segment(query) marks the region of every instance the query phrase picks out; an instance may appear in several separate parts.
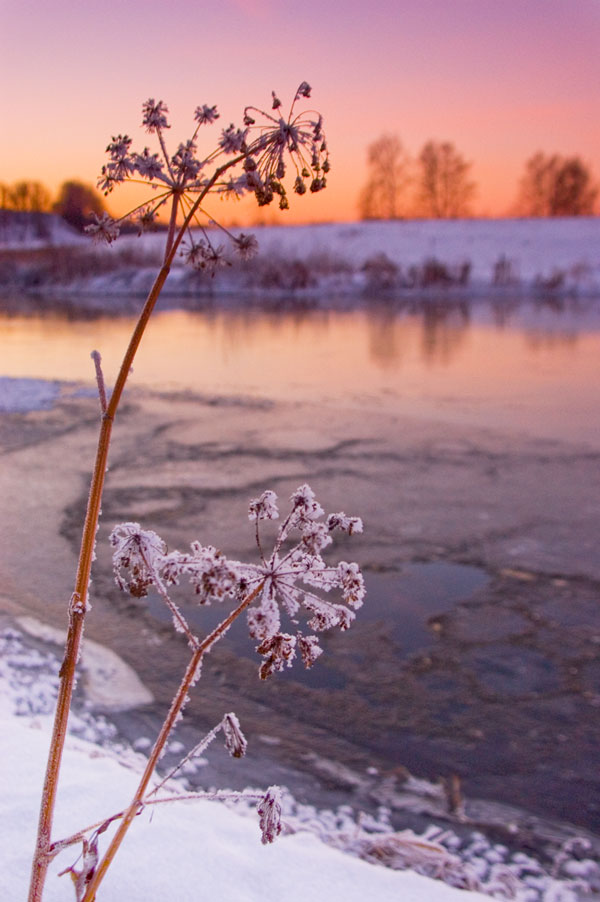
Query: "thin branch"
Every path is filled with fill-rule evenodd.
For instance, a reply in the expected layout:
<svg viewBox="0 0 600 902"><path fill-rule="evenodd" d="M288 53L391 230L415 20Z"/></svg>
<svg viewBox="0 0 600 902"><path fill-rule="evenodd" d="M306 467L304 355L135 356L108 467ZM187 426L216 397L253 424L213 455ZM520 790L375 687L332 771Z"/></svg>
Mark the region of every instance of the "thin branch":
<svg viewBox="0 0 600 902"><path fill-rule="evenodd" d="M183 632L187 637L190 648L194 649L198 647L199 641L197 637L192 633L186 620L168 594L156 569L148 559L141 547L140 554L145 564L152 576L154 584L170 611L175 621L174 625L177 630Z"/></svg>
<svg viewBox="0 0 600 902"><path fill-rule="evenodd" d="M100 405L102 413L105 414L107 409L107 401L105 383L101 363L101 356L98 350L93 350L91 353L91 357L94 362L96 378L99 396Z"/></svg>
<svg viewBox="0 0 600 902"><path fill-rule="evenodd" d="M224 720L223 718L220 723L215 727L192 749L179 762L151 791L145 798L145 803L153 795L159 791L184 765L194 757L202 753L216 737L216 736L223 726Z"/></svg>
<svg viewBox="0 0 600 902"><path fill-rule="evenodd" d="M203 656L228 629L235 620L252 602L259 594L264 584L264 579L200 644L193 653L184 675L148 760L137 790L104 856L100 862L81 902L93 902L98 888L108 869L144 799L147 787L168 739L188 698L188 693L195 680Z"/></svg>
<svg viewBox="0 0 600 902"><path fill-rule="evenodd" d="M238 801L242 800L259 801L263 798L263 793L258 793L247 790L238 791L226 790L185 792L155 799L146 797L138 810L137 815L141 814L146 807L179 801L205 800L212 801ZM79 831L52 844L49 851L50 859L55 857L70 846L83 841L88 833L102 828L102 833L113 822L122 818L127 810L122 810L107 818L96 822ZM63 873L65 873L70 869L66 869Z"/></svg>

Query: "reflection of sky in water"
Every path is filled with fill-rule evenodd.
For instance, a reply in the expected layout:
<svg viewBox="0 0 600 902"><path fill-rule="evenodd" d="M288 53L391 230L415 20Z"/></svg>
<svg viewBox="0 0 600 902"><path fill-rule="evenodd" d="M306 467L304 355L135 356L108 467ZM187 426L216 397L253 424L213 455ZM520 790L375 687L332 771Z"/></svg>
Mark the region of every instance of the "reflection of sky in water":
<svg viewBox="0 0 600 902"><path fill-rule="evenodd" d="M427 622L430 618L451 609L460 601L466 599L487 582L488 576L480 568L442 562L407 564L400 572L366 573L367 598L351 628L354 633L360 632L362 624L378 624L397 648L397 663L436 640ZM298 660L291 669L278 674L278 678L294 679L306 686L352 689L345 676L329 667L330 655L325 652L311 670L306 671ZM227 615L229 609L220 605L206 607L182 604L181 608L193 629L203 637ZM258 667L261 658L254 651L255 642L248 637L246 620L243 615L233 624L224 641L235 649L238 654L256 661ZM151 595L148 602L151 613L162 622L170 622L170 615L160 598ZM368 669L367 650L356 653L356 665ZM282 623L283 631L290 631L290 624ZM320 643L326 648L328 640L326 634Z"/></svg>
<svg viewBox="0 0 600 902"><path fill-rule="evenodd" d="M416 312L396 312L382 307L370 311L279 313L244 312L190 313L178 311L160 314L152 321L135 364L132 382L159 388L188 387L201 393L254 395L315 401L340 400L348 404L369 402L394 412L521 431L554 439L565 436L599 443L600 433L595 414L599 403L600 315L575 304L516 304L504 299L496 304L427 302ZM96 347L102 353L107 381L113 379L133 322L126 318L72 321L57 316L45 318L0 317L0 375L90 381L93 377L90 351Z"/></svg>

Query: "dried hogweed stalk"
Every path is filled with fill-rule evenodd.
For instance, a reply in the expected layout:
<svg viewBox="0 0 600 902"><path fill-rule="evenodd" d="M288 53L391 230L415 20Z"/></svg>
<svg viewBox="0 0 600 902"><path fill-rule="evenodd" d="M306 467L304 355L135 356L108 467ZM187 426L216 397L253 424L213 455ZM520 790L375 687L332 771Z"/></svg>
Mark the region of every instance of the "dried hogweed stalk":
<svg viewBox="0 0 600 902"><path fill-rule="evenodd" d="M168 226L162 264L141 310L108 398L98 352L93 353L100 396L101 420L74 585L68 611L69 624L53 730L44 782L28 902L41 902L49 862L53 854L52 829L63 750L85 620L88 610L88 591L113 425L137 351L177 253L182 253L196 267L212 272L225 261L224 248L212 241L214 220L203 205L208 195L240 196L251 191L260 205L270 204L277 196L282 210L289 206L284 180L288 167L292 169L296 194L324 189L329 163L321 116L313 112L297 112L296 105L311 95L308 83L301 82L285 119L281 113L282 103L273 92L271 113L247 106L242 127L227 126L209 152L199 150L203 131L220 117L215 106L197 106L193 134L172 152L167 150L168 110L163 101L148 100L143 106L142 124L157 144L135 152L129 135L114 136L106 149L110 159L103 168L99 184L106 195L126 181L144 184L151 189L151 197L119 220L104 213L87 230L93 236L110 244L117 238L123 219L135 218L140 232L154 227L161 208L167 207ZM292 554L281 547L294 523L289 520L268 563L262 553L262 568L230 564L216 549L195 544L187 555L167 554L160 537L128 524L114 537L121 554L122 586L141 598L152 584L171 609L176 628L184 632L193 651L187 671L158 738L138 790L104 858L96 866L88 853L86 866L77 876L82 902L91 902L119 843L143 801L157 758L185 701L187 690L196 681L202 654L252 602L260 598L251 626L265 660L261 669L263 677L292 660L298 648L307 667L320 653L316 637L281 633L272 609L278 598L289 612L295 606L298 581L326 590L338 584L350 606L358 607L363 591L355 564L326 568L319 558L323 524L301 529L303 549ZM197 639L169 597L167 587L187 573L202 603L244 595L237 607L203 643ZM312 613L313 629L348 625L354 614L307 591L302 602ZM250 257L258 247L254 236L242 234L235 236L220 226L242 258ZM257 501L256 520L276 516L275 497L268 493ZM326 528L356 528L358 523L346 525L343 514ZM318 519L307 510L301 517L307 522ZM233 743L234 724L228 726ZM303 504L294 502L299 513Z"/></svg>

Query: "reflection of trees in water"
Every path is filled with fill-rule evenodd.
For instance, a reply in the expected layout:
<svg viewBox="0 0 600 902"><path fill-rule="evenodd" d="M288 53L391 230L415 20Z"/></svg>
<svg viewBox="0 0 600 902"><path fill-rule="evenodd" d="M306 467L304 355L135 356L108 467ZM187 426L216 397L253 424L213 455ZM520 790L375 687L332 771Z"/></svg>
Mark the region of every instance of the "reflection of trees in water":
<svg viewBox="0 0 600 902"><path fill-rule="evenodd" d="M369 353L372 360L378 363L381 367L386 368L399 364L403 356L403 352L410 340L409 333L411 329L410 323L405 319L401 320L398 314L392 310L385 308L370 312L367 320Z"/></svg>
<svg viewBox="0 0 600 902"><path fill-rule="evenodd" d="M222 343L223 347L230 351L235 351L244 346L257 344L266 339L274 338L284 342L287 336L297 339L309 329L315 332L323 332L329 328L331 317L329 312L319 312L303 309L286 309L282 307L276 311L269 311L259 307L255 310L202 312L207 326L212 335Z"/></svg>
<svg viewBox="0 0 600 902"><path fill-rule="evenodd" d="M425 300L411 305L411 313L401 312L388 308L382 308L370 311L368 320L369 349L371 358L381 366L387 368L398 365L407 349L413 344L420 340L422 351L422 355L429 364L447 364L462 343L470 324L470 307L467 301L454 302Z"/></svg>
<svg viewBox="0 0 600 902"><path fill-rule="evenodd" d="M535 299L534 308L537 314L548 312L554 316L556 324L554 328L541 326L526 331L525 338L527 345L534 350L551 350L557 348L569 348L574 349L579 340L580 330L572 322L561 326L557 319L562 316L576 316L580 318L589 310L589 302L575 298L561 297L550 295Z"/></svg>
<svg viewBox="0 0 600 902"><path fill-rule="evenodd" d="M557 330L539 328L525 332L525 340L528 347L535 351L551 350L559 348L569 348L574 349L578 342L579 334L575 331L569 329Z"/></svg>
<svg viewBox="0 0 600 902"><path fill-rule="evenodd" d="M522 303L520 299L514 298L503 297L499 299L493 299L490 304L490 308L492 312L492 320L497 329L502 330L509 324L514 315L519 309Z"/></svg>
<svg viewBox="0 0 600 902"><path fill-rule="evenodd" d="M463 343L470 325L470 306L467 301L450 304L433 302L428 302L423 306L422 356L429 364L448 364Z"/></svg>
<svg viewBox="0 0 600 902"><path fill-rule="evenodd" d="M524 317L521 322L517 322L516 327L523 332L526 344L533 350L549 349L563 347L574 347L578 342L581 332L587 330L584 318L590 311L594 312L594 305L588 300L547 295L536 299L502 298L493 300L490 304L494 326L501 331L522 313ZM546 319L550 318L548 325L536 324L530 327L527 323L526 309L532 310L536 319L540 320L547 314ZM570 317L571 322L561 325L559 317ZM576 326L572 321L576 317L579 321Z"/></svg>

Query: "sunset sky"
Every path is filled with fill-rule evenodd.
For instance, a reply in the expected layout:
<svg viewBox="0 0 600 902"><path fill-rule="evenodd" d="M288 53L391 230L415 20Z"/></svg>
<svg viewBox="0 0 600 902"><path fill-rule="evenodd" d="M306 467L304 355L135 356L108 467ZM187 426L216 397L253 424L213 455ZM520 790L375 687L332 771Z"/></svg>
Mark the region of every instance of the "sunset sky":
<svg viewBox="0 0 600 902"><path fill-rule="evenodd" d="M151 96L167 102L174 126L168 136L177 141L186 137L197 104L217 104L222 119L204 135L218 138L219 126L239 121L245 104L268 105L272 88L287 102L302 79L313 85L313 105L324 114L333 167L326 193L294 199L286 221L351 220L357 217L357 195L366 178L366 146L384 132L397 134L414 155L429 138L452 141L473 165L472 175L479 187L473 209L482 216L510 213L525 160L537 150L582 155L600 179L600 0L341 0L337 5L309 0L297 5L283 0L77 0L0 0L2 142L0 152L0 182L39 178L54 192L63 180L73 177L94 184L104 159L104 149L111 135L127 131L140 149L152 139L139 127L141 102ZM122 213L116 192L111 199L111 212Z"/></svg>

